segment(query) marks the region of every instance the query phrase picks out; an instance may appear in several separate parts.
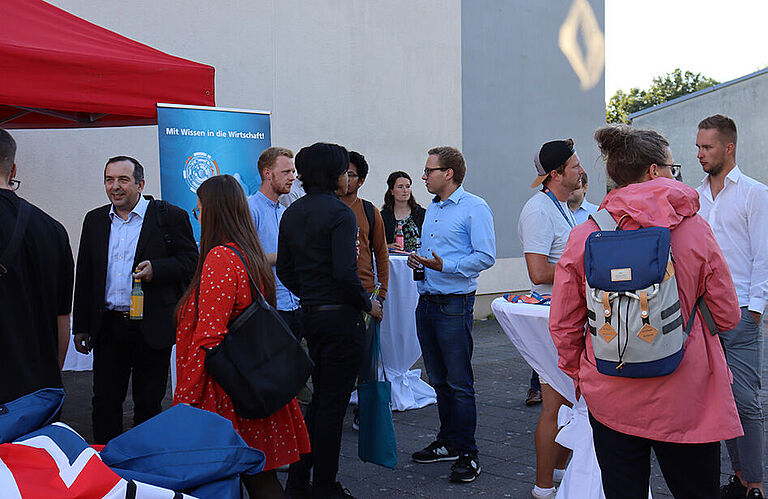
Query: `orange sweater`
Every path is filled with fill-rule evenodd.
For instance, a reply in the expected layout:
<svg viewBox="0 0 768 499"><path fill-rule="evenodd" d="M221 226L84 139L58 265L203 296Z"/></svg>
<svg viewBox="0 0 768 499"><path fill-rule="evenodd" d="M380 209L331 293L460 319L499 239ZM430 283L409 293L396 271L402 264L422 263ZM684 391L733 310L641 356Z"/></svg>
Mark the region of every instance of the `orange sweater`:
<svg viewBox="0 0 768 499"><path fill-rule="evenodd" d="M358 244L359 252L357 264L359 278L367 292L373 292L375 285L375 281L373 269L373 257L375 257L378 280L381 284L380 296L386 298L389 270L389 258L383 219L378 209L373 209L375 218L373 240L373 252L370 247L369 226L362 200L358 197L349 207L354 211L358 227Z"/></svg>

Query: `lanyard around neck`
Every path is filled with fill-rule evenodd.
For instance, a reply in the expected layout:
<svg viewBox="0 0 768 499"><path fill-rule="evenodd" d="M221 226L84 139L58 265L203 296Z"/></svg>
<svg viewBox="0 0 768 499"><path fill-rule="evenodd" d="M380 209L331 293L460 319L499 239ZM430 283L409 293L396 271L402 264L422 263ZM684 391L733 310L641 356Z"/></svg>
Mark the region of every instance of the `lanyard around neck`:
<svg viewBox="0 0 768 499"><path fill-rule="evenodd" d="M545 187L542 191L552 200L568 224L570 228L575 228L575 221L568 217L564 211L562 206L554 194L549 188Z"/></svg>

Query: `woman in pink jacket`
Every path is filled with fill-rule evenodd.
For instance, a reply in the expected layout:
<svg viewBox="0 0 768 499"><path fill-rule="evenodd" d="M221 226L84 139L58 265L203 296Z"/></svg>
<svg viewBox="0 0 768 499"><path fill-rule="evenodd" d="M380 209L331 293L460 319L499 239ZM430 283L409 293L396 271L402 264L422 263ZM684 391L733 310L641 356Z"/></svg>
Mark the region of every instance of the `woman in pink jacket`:
<svg viewBox="0 0 768 499"><path fill-rule="evenodd" d="M573 229L564 252L556 267L550 318L550 330L559 354L559 367L574 380L577 396L582 393L589 409L595 448L606 498L647 498L650 472L650 449L654 450L667 483L673 495L679 498L719 498L720 441L743 435L731 389L731 377L718 336L709 335L698 313L685 345L682 361L670 375L651 378L628 378L604 375L598 372L589 335L584 336L587 319L585 264L585 240L598 228L594 221L589 220ZM653 226L668 227L671 232L671 248L683 316L686 321L698 297L703 295L719 330L730 330L738 324L740 315L736 293L726 262L707 222L697 214L699 203L697 192L680 182L666 178L673 161L668 142L656 132L613 126L600 129L594 134L606 164L608 174L618 186L605 197L601 205L618 221L623 217L622 229L629 230Z"/></svg>

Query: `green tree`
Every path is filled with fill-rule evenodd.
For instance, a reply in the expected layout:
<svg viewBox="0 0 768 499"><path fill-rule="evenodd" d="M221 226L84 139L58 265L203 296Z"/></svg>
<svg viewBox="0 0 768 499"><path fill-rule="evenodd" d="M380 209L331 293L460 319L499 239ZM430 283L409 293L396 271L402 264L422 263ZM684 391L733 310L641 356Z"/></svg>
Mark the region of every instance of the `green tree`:
<svg viewBox="0 0 768 499"><path fill-rule="evenodd" d="M650 88L644 91L638 88L633 88L626 92L619 90L612 96L606 108L606 122L611 123L629 123L628 116L633 113L677 98L720 83L719 82L700 73L684 72L679 68L666 75L655 77Z"/></svg>

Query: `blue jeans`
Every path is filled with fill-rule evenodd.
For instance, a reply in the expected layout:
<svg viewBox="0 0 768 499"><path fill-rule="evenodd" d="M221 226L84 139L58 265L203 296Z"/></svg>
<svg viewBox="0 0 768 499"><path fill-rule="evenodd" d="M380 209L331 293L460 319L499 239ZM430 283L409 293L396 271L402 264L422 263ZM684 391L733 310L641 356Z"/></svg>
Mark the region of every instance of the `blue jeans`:
<svg viewBox="0 0 768 499"><path fill-rule="evenodd" d="M416 311L417 332L427 373L431 384L436 391L440 428L436 439L460 451L478 453L475 439L476 413L474 382L471 359L473 349L472 330L474 295L421 295Z"/></svg>
<svg viewBox="0 0 768 499"><path fill-rule="evenodd" d="M723 347L728 365L733 375L732 390L745 436L725 441L734 471L741 471L743 479L748 482L761 482L763 478L764 438L764 417L760 400L762 343L760 328L746 307L741 307L742 317L740 322L733 330L721 332L719 336Z"/></svg>

